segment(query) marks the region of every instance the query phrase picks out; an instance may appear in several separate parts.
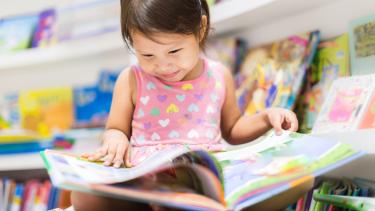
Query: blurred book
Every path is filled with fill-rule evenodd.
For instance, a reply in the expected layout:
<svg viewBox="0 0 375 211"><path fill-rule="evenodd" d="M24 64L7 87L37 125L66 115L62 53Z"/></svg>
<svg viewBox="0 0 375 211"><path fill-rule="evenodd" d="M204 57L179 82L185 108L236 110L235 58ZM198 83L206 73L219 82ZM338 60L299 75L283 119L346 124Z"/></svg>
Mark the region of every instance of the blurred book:
<svg viewBox="0 0 375 211"><path fill-rule="evenodd" d="M3 53L11 52L23 49L29 48L30 46L34 31L38 21L38 15L25 15L23 16L19 16L10 18L0 19L0 54Z"/></svg>
<svg viewBox="0 0 375 211"><path fill-rule="evenodd" d="M79 87L74 87L74 123L73 127L77 128L103 127L105 125L109 112L112 100L112 96L115 82L120 72L102 71L99 76L99 80L95 86Z"/></svg>
<svg viewBox="0 0 375 211"><path fill-rule="evenodd" d="M375 15L368 16L356 19L350 22L349 26L349 30L350 50L351 54L350 58L351 64L351 69L352 75L359 75L366 74L375 73L373 68L375 65Z"/></svg>
<svg viewBox="0 0 375 211"><path fill-rule="evenodd" d="M57 189L57 188L52 186L50 181L46 180L35 180L35 179L23 181L17 181L13 179L4 178L0 178L0 210L9 211L32 211L42 211L51 210L58 207L62 208L66 208L68 203L70 206L70 199L66 197L70 192Z"/></svg>
<svg viewBox="0 0 375 211"><path fill-rule="evenodd" d="M24 91L20 92L19 97L19 102L22 126L23 128L35 131L44 136L51 136L55 132L60 132L70 128L73 123L73 93L72 88L54 88L35 90L28 91Z"/></svg>
<svg viewBox="0 0 375 211"><path fill-rule="evenodd" d="M348 34L344 34L335 38L320 43L315 57L311 66L307 71L306 80L298 100L295 110L297 114L300 124L299 128L302 133L310 132L330 87L334 80L341 77L350 75L349 66Z"/></svg>
<svg viewBox="0 0 375 211"><path fill-rule="evenodd" d="M364 112L362 115L362 117L359 123L358 129L366 129L375 128L375 91L374 89L371 97L366 105L365 109L364 107Z"/></svg>
<svg viewBox="0 0 375 211"><path fill-rule="evenodd" d="M39 140L41 141L36 140L36 141L23 142L11 143L0 143L0 155L16 154L33 153L39 152L47 149L51 149L54 148L54 142L50 140Z"/></svg>
<svg viewBox="0 0 375 211"><path fill-rule="evenodd" d="M31 47L45 47L50 46L57 43L56 30L56 13L55 9L47 9L40 12L39 17L38 23L34 33L31 45Z"/></svg>
<svg viewBox="0 0 375 211"><path fill-rule="evenodd" d="M7 143L18 143L27 142L31 141L38 140L42 139L41 135L35 131L24 129L3 129L5 130L0 130L0 144Z"/></svg>
<svg viewBox="0 0 375 211"><path fill-rule="evenodd" d="M307 68L310 66L318 44L320 39L320 34L318 30L297 35L290 36L282 40L274 42L270 44L255 48L250 48L242 64L238 77L238 81L240 85L236 92L237 99L241 110L248 114L252 114L264 109L275 106L291 109L293 108L297 97L300 92Z"/></svg>
<svg viewBox="0 0 375 211"><path fill-rule="evenodd" d="M224 38L217 38L209 40L205 49L206 56L212 59L216 60L220 62L225 66L234 74L235 74L239 71L240 65L246 53L247 49L247 44L245 40L239 38L229 37Z"/></svg>
<svg viewBox="0 0 375 211"><path fill-rule="evenodd" d="M21 120L19 108L18 94L10 94L0 97L0 115L2 119L3 123L1 124L0 129L9 129L7 128L20 129L21 127Z"/></svg>
<svg viewBox="0 0 375 211"><path fill-rule="evenodd" d="M357 130L359 126L365 128L369 128L374 126L373 117L373 97L375 90L375 74L371 75L368 75L345 77L337 79L334 81L326 97L312 130L313 133L340 132Z"/></svg>
<svg viewBox="0 0 375 211"><path fill-rule="evenodd" d="M329 177L322 177L316 178L314 187L308 193L300 198L305 200L298 204L298 202L294 205L288 206L291 208L296 207L295 211L299 210L322 211L335 211L358 210L373 210L374 194L374 187L375 181L367 179L361 178L352 178L354 179L337 177L333 178ZM369 202L371 204L366 204Z"/></svg>

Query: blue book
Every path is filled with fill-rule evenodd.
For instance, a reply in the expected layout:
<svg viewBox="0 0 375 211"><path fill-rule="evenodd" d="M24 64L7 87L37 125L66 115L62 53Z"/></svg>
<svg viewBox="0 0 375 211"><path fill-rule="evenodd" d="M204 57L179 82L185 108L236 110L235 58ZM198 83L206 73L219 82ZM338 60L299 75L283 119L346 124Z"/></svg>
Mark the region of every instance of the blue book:
<svg viewBox="0 0 375 211"><path fill-rule="evenodd" d="M74 88L74 96L75 118L75 127L99 127L104 126L108 116L111 104L114 85L118 75L118 73L116 72L103 71L100 75L98 82L95 86L79 87Z"/></svg>
<svg viewBox="0 0 375 211"><path fill-rule="evenodd" d="M33 142L13 143L0 144L0 155L8 154L27 153L38 152L46 149L50 149L53 148L53 141L35 141Z"/></svg>

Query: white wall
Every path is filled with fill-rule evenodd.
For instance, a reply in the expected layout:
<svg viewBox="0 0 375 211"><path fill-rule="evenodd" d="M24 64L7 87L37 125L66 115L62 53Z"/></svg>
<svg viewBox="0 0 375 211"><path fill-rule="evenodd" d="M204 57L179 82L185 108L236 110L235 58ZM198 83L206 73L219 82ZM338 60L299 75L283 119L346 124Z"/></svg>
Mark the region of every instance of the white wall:
<svg viewBox="0 0 375 211"><path fill-rule="evenodd" d="M375 0L336 0L331 3L312 10L294 14L290 14L286 17L271 21L265 24L252 27L239 33L240 36L248 39L250 46L256 46L262 44L285 37L289 35L301 33L317 29L321 30L322 39L330 38L341 34L347 31L349 22L354 19L372 14L375 14Z"/></svg>

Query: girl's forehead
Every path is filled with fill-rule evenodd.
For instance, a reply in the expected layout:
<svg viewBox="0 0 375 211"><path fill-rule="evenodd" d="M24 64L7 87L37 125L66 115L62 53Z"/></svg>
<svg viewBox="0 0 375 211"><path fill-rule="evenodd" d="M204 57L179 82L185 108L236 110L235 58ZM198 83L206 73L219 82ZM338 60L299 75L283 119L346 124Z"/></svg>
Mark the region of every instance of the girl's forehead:
<svg viewBox="0 0 375 211"><path fill-rule="evenodd" d="M151 34L147 36L139 32L135 32L133 33L132 34L133 44L136 45L173 45L186 41L190 40L195 37L193 34L189 35L173 33L157 32Z"/></svg>

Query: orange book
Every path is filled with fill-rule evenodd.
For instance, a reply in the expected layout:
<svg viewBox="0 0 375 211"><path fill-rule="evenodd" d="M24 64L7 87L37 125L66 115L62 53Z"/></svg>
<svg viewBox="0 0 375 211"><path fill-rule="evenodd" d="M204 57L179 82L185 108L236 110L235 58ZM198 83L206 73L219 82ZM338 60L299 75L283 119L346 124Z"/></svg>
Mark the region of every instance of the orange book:
<svg viewBox="0 0 375 211"><path fill-rule="evenodd" d="M362 116L363 116L358 128L361 129L366 129L375 128L375 91L374 89L372 97L368 103L365 111Z"/></svg>
<svg viewBox="0 0 375 211"><path fill-rule="evenodd" d="M59 208L63 208L64 209L70 206L71 206L70 195L71 191L65 190L61 190L60 195L59 193L58 206Z"/></svg>

